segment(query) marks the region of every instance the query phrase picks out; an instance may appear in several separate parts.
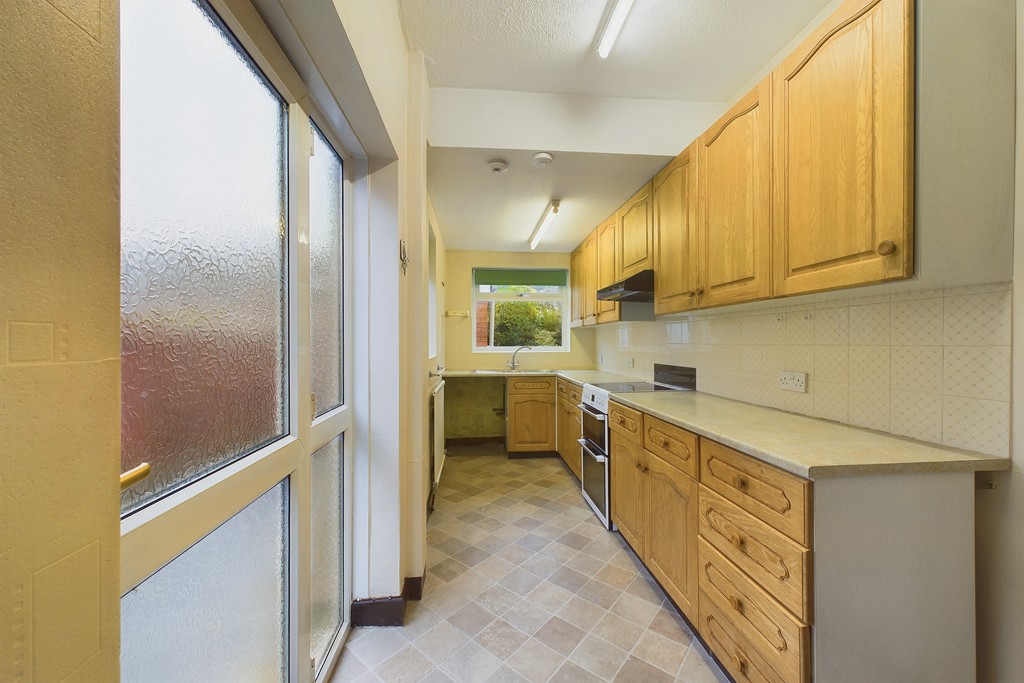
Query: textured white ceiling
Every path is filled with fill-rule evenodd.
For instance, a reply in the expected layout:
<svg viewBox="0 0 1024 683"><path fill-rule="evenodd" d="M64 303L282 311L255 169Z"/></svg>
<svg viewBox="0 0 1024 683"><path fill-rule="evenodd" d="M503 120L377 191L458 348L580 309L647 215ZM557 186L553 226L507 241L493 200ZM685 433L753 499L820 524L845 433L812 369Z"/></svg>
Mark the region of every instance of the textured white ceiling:
<svg viewBox="0 0 1024 683"><path fill-rule="evenodd" d="M829 0L637 0L610 57L604 61L596 55L597 33L612 5L611 0L399 0L409 46L426 54L430 85L454 87L593 95L597 96L710 101L726 101L827 4Z"/></svg>
<svg viewBox="0 0 1024 683"><path fill-rule="evenodd" d="M562 199L559 214L536 251L568 252L575 248L590 231L620 206L649 178L668 162L671 157L586 153L554 152L554 162L544 170L534 167L531 159L534 151L431 147L428 151L428 187L447 248L462 250L529 251L528 242L550 199ZM492 175L485 164L496 157L508 161L509 171Z"/></svg>

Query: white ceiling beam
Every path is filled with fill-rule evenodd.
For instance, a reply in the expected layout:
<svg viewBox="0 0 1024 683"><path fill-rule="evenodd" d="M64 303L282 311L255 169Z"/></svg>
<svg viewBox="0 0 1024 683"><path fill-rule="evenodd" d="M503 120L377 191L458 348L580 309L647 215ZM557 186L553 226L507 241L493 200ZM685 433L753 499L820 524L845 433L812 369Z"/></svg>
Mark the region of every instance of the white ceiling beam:
<svg viewBox="0 0 1024 683"><path fill-rule="evenodd" d="M437 147L517 149L643 155L675 156L721 115L726 109L725 103L616 98L556 94L436 87L431 90L431 119L428 142Z"/></svg>

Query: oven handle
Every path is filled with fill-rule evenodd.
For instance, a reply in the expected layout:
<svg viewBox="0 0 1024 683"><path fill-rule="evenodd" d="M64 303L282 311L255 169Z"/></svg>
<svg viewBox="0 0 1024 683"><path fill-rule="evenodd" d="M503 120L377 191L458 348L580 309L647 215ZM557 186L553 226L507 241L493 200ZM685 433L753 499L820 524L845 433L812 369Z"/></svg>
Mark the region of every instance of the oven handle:
<svg viewBox="0 0 1024 683"><path fill-rule="evenodd" d="M595 412L589 409L585 404L581 403L577 405L577 407L588 414L595 419L599 421L606 421L607 415L600 413Z"/></svg>
<svg viewBox="0 0 1024 683"><path fill-rule="evenodd" d="M607 462L608 458L605 456L597 455L589 448L585 439L581 438L576 441L581 445L584 451L599 463L603 464Z"/></svg>

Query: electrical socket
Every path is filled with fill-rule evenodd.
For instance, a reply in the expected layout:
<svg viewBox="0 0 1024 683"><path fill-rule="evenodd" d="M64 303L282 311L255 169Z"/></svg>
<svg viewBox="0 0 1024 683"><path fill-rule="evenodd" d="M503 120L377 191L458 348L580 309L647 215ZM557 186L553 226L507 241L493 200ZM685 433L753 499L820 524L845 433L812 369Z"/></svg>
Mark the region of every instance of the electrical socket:
<svg viewBox="0 0 1024 683"><path fill-rule="evenodd" d="M634 358L632 357L627 357L625 362L626 368L633 368L634 366Z"/></svg>
<svg viewBox="0 0 1024 683"><path fill-rule="evenodd" d="M597 362L600 364L604 362L604 360L603 353L599 353L597 356Z"/></svg>
<svg viewBox="0 0 1024 683"><path fill-rule="evenodd" d="M781 390L802 393L806 393L807 373L788 371L780 371L778 377L778 386Z"/></svg>

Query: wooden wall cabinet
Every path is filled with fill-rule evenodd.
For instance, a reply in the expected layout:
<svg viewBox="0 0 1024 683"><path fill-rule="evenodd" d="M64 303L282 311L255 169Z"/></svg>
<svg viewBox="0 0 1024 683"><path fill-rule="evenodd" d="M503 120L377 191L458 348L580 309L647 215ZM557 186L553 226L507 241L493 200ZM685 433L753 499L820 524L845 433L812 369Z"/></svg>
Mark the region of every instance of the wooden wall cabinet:
<svg viewBox="0 0 1024 683"><path fill-rule="evenodd" d="M616 214L617 225L615 257L616 261L615 276L614 283L653 267L654 243L653 220L653 180L648 182L623 205Z"/></svg>
<svg viewBox="0 0 1024 683"><path fill-rule="evenodd" d="M572 252L570 259L570 290L571 304L570 327L578 327L583 325L584 317L583 310L584 294L583 250L581 245Z"/></svg>
<svg viewBox="0 0 1024 683"><path fill-rule="evenodd" d="M699 190L699 239L702 257L700 307L720 306L765 298L770 295L771 217L771 80L770 76L743 98L699 138L698 182Z"/></svg>
<svg viewBox="0 0 1024 683"><path fill-rule="evenodd" d="M581 246L582 254L582 304L583 324L589 326L597 323L597 298L596 300L598 263L597 246L597 236L595 230L584 241Z"/></svg>
<svg viewBox="0 0 1024 683"><path fill-rule="evenodd" d="M653 259L655 275L655 289L654 310L657 315L687 311L697 307L699 298L699 249L697 207L697 143L689 146L654 177L653 182L652 218L654 242Z"/></svg>
<svg viewBox="0 0 1024 683"><path fill-rule="evenodd" d="M517 377L507 380L506 387L507 394L506 407L508 419L506 441L506 448L509 453L556 451L556 402L555 381L553 377Z"/></svg>
<svg viewBox="0 0 1024 683"><path fill-rule="evenodd" d="M845 4L785 59L772 75L774 214L773 233L774 295L789 295L909 277L913 272L913 110L914 92L912 0L853 0Z"/></svg>
<svg viewBox="0 0 1024 683"><path fill-rule="evenodd" d="M597 274L595 291L596 323L615 322L620 319L620 306L618 302L596 300L596 290L609 286L617 282L617 239L618 226L617 215L612 215L601 224L596 230L596 242Z"/></svg>

